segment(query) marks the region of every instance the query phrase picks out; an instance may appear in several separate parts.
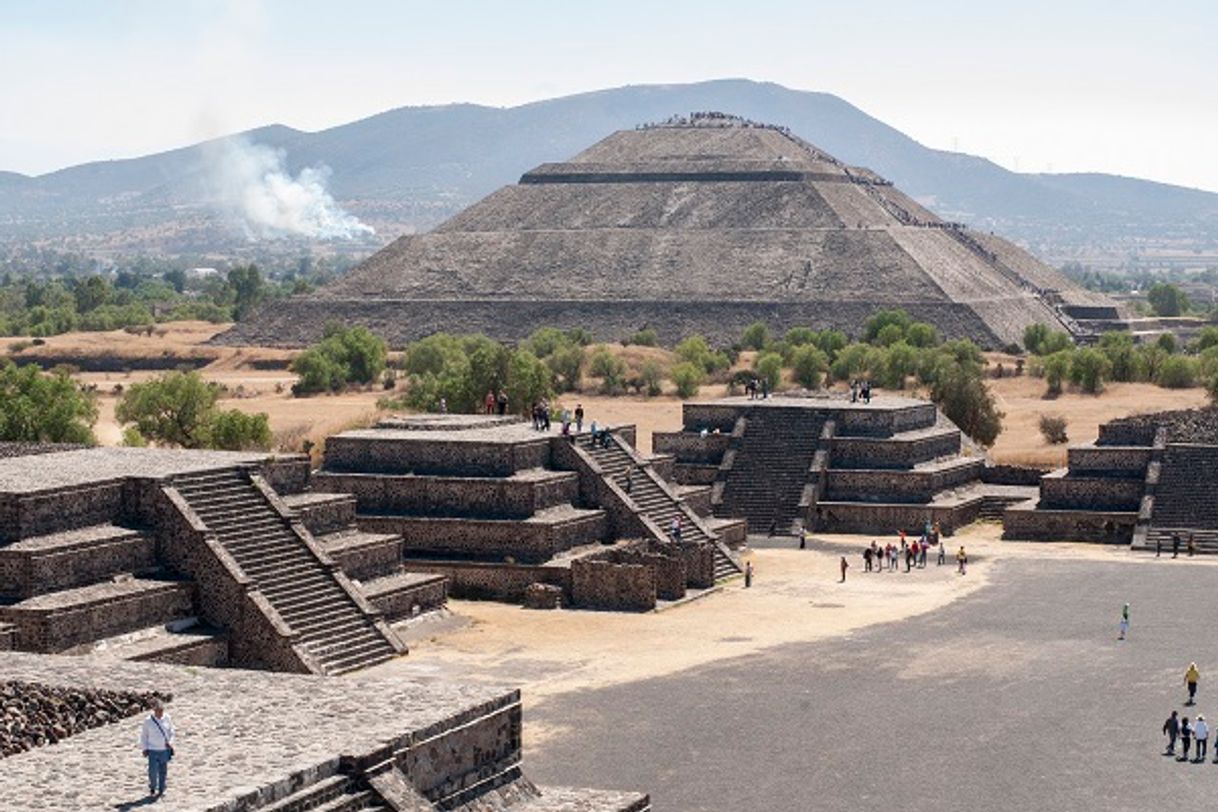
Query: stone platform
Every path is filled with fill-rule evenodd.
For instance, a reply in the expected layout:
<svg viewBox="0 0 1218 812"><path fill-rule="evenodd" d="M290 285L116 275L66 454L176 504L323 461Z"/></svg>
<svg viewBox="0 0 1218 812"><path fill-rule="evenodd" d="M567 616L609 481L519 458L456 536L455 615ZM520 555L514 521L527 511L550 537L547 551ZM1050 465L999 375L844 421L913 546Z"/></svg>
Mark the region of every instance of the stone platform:
<svg viewBox="0 0 1218 812"><path fill-rule="evenodd" d="M12 653L0 658L0 681L171 694L167 709L177 729L176 755L170 767L168 793L155 804L158 809L227 812L262 809L343 776L362 782L371 794L396 793L396 809L449 809L490 797L523 778L520 769L520 695L504 688L425 684L395 679L322 678L232 670L195 669L87 658L72 658ZM134 742L143 717L132 717L76 734L60 742L0 760L0 797L6 810L112 810L137 806L147 793L146 767ZM587 810L591 812L643 812L651 807L645 794L540 789L537 796L493 808L511 810Z"/></svg>

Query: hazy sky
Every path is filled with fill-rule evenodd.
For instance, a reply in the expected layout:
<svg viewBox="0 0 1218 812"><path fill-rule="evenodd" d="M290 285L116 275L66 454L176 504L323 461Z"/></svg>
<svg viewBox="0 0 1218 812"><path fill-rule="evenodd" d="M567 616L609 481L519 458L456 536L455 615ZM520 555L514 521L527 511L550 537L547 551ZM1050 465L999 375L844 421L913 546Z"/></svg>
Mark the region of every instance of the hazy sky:
<svg viewBox="0 0 1218 812"><path fill-rule="evenodd" d="M618 85L743 77L833 93L930 146L971 152L1021 171L1105 171L1218 190L1218 3L1213 0L1084 0L779 2L573 2L406 0L211 2L200 0L0 0L0 169L37 173L88 160L133 156L275 121L311 131L398 106L469 101L500 106Z"/></svg>

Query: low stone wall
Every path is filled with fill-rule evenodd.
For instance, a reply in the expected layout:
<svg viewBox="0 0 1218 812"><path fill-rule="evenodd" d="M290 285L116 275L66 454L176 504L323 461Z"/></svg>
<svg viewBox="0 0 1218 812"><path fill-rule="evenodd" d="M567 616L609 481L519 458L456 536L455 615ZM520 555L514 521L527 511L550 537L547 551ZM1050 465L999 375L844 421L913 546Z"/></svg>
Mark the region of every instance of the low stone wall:
<svg viewBox="0 0 1218 812"><path fill-rule="evenodd" d="M16 641L17 631L16 627L8 623L0 623L0 651L10 651L16 649Z"/></svg>
<svg viewBox="0 0 1218 812"><path fill-rule="evenodd" d="M201 636L181 635L184 639L182 645L130 658L134 661L152 662L176 665L213 668L226 666L228 662L228 641L226 636Z"/></svg>
<svg viewBox="0 0 1218 812"><path fill-rule="evenodd" d="M812 529L831 532L873 534L876 528L890 528L891 535L904 528L909 534L919 530L929 521L938 522L944 535L951 535L957 529L977 520L982 506L982 498L978 498L965 503L948 507L934 507L925 505L822 502L817 507Z"/></svg>
<svg viewBox="0 0 1218 812"><path fill-rule="evenodd" d="M678 463L674 468L673 479L677 484L684 485L698 486L703 485L710 486L716 481L719 471L719 465L701 464L686 464Z"/></svg>
<svg viewBox="0 0 1218 812"><path fill-rule="evenodd" d="M1149 447L1097 446L1076 446L1068 449L1068 465L1072 474L1096 473L1106 476L1144 478L1146 469L1151 460L1153 450Z"/></svg>
<svg viewBox="0 0 1218 812"><path fill-rule="evenodd" d="M704 435L698 430L672 432L654 432L652 436L652 452L674 455L678 463L687 464L693 463L717 466L728 446L731 438L730 432L708 433Z"/></svg>
<svg viewBox="0 0 1218 812"><path fill-rule="evenodd" d="M290 497L286 503L313 536L322 535L350 527L354 524L356 516L356 499L348 494L334 493L332 494L307 494L307 499Z"/></svg>
<svg viewBox="0 0 1218 812"><path fill-rule="evenodd" d="M557 472L539 476L517 477L464 477L336 473L321 471L314 476L312 486L315 491L353 494L361 513L403 514L453 517L474 516L481 518L526 519L539 510L576 501L578 494L578 479L574 473Z"/></svg>
<svg viewBox="0 0 1218 812"><path fill-rule="evenodd" d="M572 547L602 540L606 534L605 515L599 511L584 511L560 521L489 520L395 516L359 516L359 527L366 531L402 535L404 556L418 555L453 557L511 558L523 563L541 563Z"/></svg>
<svg viewBox="0 0 1218 812"><path fill-rule="evenodd" d="M830 469L827 473L828 490L825 501L854 501L892 503L928 503L936 493L979 480L985 462L981 459L961 460L959 464L943 470L854 470Z"/></svg>
<svg viewBox="0 0 1218 812"><path fill-rule="evenodd" d="M982 482L990 484L1032 487L1039 486L1040 480L1050 470L1040 468L1012 465L986 465L982 471L981 478Z"/></svg>
<svg viewBox="0 0 1218 812"><path fill-rule="evenodd" d="M930 460L957 455L961 448L960 431L953 429L907 438L898 436L889 438L849 437L836 436L832 442L830 468L907 469Z"/></svg>
<svg viewBox="0 0 1218 812"><path fill-rule="evenodd" d="M91 525L117 522L122 517L124 501L124 480L117 479L83 486L29 493L0 495L0 544L40 535L55 533Z"/></svg>
<svg viewBox="0 0 1218 812"><path fill-rule="evenodd" d="M626 549L609 551L595 559L621 565L636 565L653 568L655 575L656 598L666 600L678 600L686 595L686 571L680 552L673 548L677 545L665 544L664 548L672 553L652 551L645 548Z"/></svg>
<svg viewBox="0 0 1218 812"><path fill-rule="evenodd" d="M1144 480L1140 478L1076 476L1073 472L1067 473L1058 471L1041 478L1041 508L1056 509L1065 509L1137 511L1145 488Z"/></svg>
<svg viewBox="0 0 1218 812"><path fill-rule="evenodd" d="M550 610L561 608L563 593L561 588L547 584L533 583L526 588L524 599L524 608Z"/></svg>
<svg viewBox="0 0 1218 812"><path fill-rule="evenodd" d="M353 539L345 534L330 538L323 537L317 540L326 552L339 566L349 579L364 580L392 574L400 569L403 556L403 541L399 536L392 534L369 534L357 533Z"/></svg>
<svg viewBox="0 0 1218 812"><path fill-rule="evenodd" d="M409 618L418 613L434 610L443 607L448 597L449 581L445 576L434 574L402 573L396 576L380 579L361 586L361 590L370 603L390 622Z"/></svg>
<svg viewBox="0 0 1218 812"><path fill-rule="evenodd" d="M705 518L710 516L712 512L712 488L708 485L699 487L693 490L686 490L681 493L681 497L687 506L701 517Z"/></svg>
<svg viewBox="0 0 1218 812"><path fill-rule="evenodd" d="M560 587L568 597L571 593L571 571L570 567L461 561L430 561L414 560L406 562L405 566L410 572L439 574L449 578L448 594L455 598L477 600L494 600L522 604L526 590L532 583L544 583Z"/></svg>
<svg viewBox="0 0 1218 812"><path fill-rule="evenodd" d="M1007 509L1004 515L1004 539L1039 541L1085 541L1116 544L1130 544L1137 519L1137 512L1088 510L1058 510L1018 506Z"/></svg>
<svg viewBox="0 0 1218 812"><path fill-rule="evenodd" d="M114 589L84 603L59 604L51 601L41 604L21 603L8 607L0 607L0 622L9 623L17 627L17 648L25 651L56 653L80 644L189 616L193 611L193 586L187 583L161 582L129 591L115 585Z"/></svg>
<svg viewBox="0 0 1218 812"><path fill-rule="evenodd" d="M138 573L156 568L155 540L141 532L103 526L65 534L60 538L37 537L0 548L0 597L18 600L37 595L94 583L121 573Z"/></svg>
<svg viewBox="0 0 1218 812"><path fill-rule="evenodd" d="M549 462L549 436L541 435L535 440L515 442L477 442L449 440L432 436L427 432L411 432L419 437L386 436L376 437L338 435L327 438L324 469L333 472L344 472L507 477L520 470L547 467Z"/></svg>
<svg viewBox="0 0 1218 812"><path fill-rule="evenodd" d="M308 455L300 454L278 455L268 459L259 466L260 473L279 495L289 495L303 492L308 484L311 471L311 461Z"/></svg>
<svg viewBox="0 0 1218 812"><path fill-rule="evenodd" d="M699 544L683 543L678 546L679 553L685 570L687 588L707 589L715 586L715 558L713 548L708 544Z"/></svg>
<svg viewBox="0 0 1218 812"><path fill-rule="evenodd" d="M571 586L572 602L576 607L618 611L649 611L655 608L657 596L657 577L655 568L648 566L612 563L607 561L577 560L571 566Z"/></svg>
<svg viewBox="0 0 1218 812"><path fill-rule="evenodd" d="M734 550L744 546L747 541L747 521L743 519L713 518L708 521L725 545Z"/></svg>

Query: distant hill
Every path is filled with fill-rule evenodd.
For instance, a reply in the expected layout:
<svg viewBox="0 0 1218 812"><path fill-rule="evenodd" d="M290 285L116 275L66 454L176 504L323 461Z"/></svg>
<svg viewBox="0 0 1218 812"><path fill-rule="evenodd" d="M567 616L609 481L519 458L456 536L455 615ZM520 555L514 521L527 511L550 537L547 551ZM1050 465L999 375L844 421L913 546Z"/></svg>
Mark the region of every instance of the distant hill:
<svg viewBox="0 0 1218 812"><path fill-rule="evenodd" d="M1026 174L1010 172L982 158L928 148L835 96L744 80L720 80L693 84L632 86L575 95L503 109L467 104L401 108L311 134L276 124L246 133L250 141L286 150L290 170L322 163L331 167L330 189L341 204L379 229L378 238L366 241L372 248L405 231L426 229L542 162L564 160L612 131L690 111L721 110L756 120L787 125L798 135L851 164L872 168L945 218L1004 234L1051 258L1094 248L1118 254L1134 243L1218 245L1218 194L1135 179L1099 174ZM138 158L85 164L32 178L0 171L0 242L72 235L74 247L105 246L110 250L231 250L245 243L245 235L218 217L209 201L204 144Z"/></svg>

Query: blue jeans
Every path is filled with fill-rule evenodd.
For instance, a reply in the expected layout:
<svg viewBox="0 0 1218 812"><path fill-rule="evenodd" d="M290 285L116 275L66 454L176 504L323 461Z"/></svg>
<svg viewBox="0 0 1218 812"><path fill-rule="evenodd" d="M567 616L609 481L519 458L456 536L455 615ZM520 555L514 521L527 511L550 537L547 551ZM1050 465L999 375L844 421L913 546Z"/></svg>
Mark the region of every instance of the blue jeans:
<svg viewBox="0 0 1218 812"><path fill-rule="evenodd" d="M150 792L154 794L163 794L166 787L167 771L170 755L168 750L148 750L148 771Z"/></svg>

